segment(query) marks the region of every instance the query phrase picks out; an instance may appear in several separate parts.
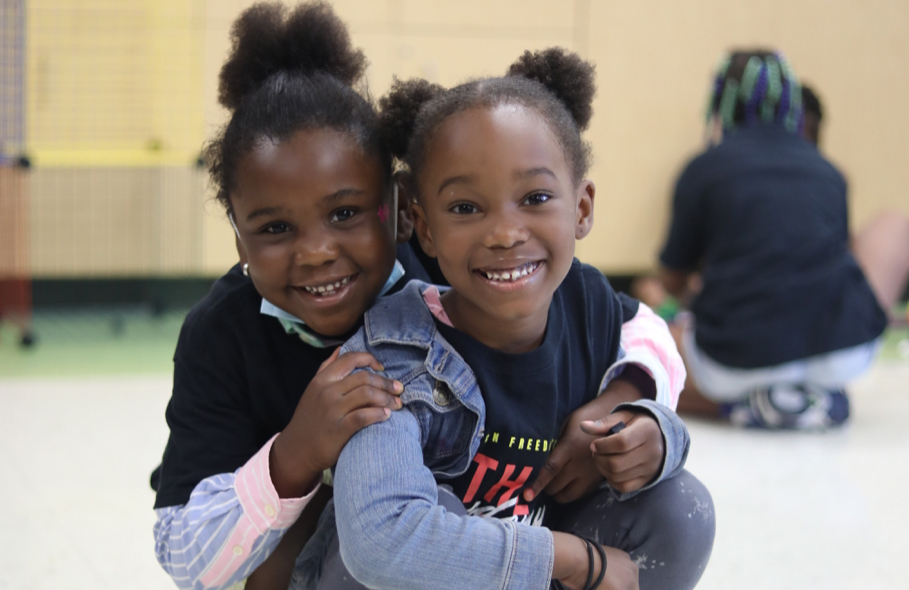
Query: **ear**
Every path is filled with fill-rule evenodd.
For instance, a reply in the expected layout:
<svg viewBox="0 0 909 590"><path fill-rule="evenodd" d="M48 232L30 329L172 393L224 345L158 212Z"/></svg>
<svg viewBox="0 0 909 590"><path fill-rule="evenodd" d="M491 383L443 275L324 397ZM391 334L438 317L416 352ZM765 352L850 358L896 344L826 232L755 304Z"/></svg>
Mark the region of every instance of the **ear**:
<svg viewBox="0 0 909 590"><path fill-rule="evenodd" d="M592 229L594 214L594 208L595 186L593 182L587 179L581 181L577 191L577 211L576 234L576 239L582 239L588 235Z"/></svg>
<svg viewBox="0 0 909 590"><path fill-rule="evenodd" d="M396 240L399 245L409 241L414 231L414 223L412 211L413 200L408 185L407 178L403 172L396 172L393 178L393 181L397 188L398 193L397 212L397 227Z"/></svg>
<svg viewBox="0 0 909 590"><path fill-rule="evenodd" d="M426 218L426 214L423 208L418 202L414 202L411 207L414 225L414 230L416 231L421 247L425 254L433 258L437 258L437 255L432 237Z"/></svg>

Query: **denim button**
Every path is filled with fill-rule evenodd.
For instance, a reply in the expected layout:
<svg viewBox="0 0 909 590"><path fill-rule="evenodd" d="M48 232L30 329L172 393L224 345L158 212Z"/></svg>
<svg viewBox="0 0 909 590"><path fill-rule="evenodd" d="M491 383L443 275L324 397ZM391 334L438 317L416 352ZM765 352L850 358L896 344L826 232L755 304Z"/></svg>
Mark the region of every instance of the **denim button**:
<svg viewBox="0 0 909 590"><path fill-rule="evenodd" d="M452 395L446 383L440 381L436 381L432 396L435 403L440 406L446 406L450 403Z"/></svg>

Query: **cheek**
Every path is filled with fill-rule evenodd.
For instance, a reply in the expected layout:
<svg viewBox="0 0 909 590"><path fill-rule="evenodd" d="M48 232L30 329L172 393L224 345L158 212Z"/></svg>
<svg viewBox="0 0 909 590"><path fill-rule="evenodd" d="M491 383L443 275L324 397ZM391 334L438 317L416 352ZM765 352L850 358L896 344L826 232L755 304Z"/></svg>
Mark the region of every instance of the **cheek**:
<svg viewBox="0 0 909 590"><path fill-rule="evenodd" d="M359 265L365 270L382 269L387 265L389 271L394 262L395 256L395 243L387 223L381 223L377 217L374 221L356 231L351 232L346 238L347 248L353 258L359 261Z"/></svg>
<svg viewBox="0 0 909 590"><path fill-rule="evenodd" d="M260 275L269 275L269 271L274 271L285 266L292 258L289 247L285 244L254 244L247 247L247 255L249 259L250 267L256 269Z"/></svg>

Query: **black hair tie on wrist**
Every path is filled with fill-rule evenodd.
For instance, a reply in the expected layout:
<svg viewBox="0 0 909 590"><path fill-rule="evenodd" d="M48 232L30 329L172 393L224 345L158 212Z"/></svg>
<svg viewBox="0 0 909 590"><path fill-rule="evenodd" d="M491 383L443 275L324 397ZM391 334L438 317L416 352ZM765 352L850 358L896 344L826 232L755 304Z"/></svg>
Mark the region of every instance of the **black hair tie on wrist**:
<svg viewBox="0 0 909 590"><path fill-rule="evenodd" d="M601 563L601 569L596 579L593 584L586 587L585 590L596 590L604 579L607 565L606 551L601 544L595 541L582 537L587 543L588 543L588 547L592 545L597 551L599 555ZM593 564L593 560L591 559L590 575L592 576Z"/></svg>
<svg viewBox="0 0 909 590"><path fill-rule="evenodd" d="M576 533L571 533L575 536L584 541L588 554L588 575L584 586L582 590L596 590L604 579L607 565L607 560L604 548L597 542ZM601 568L596 580L593 580L593 575L595 564L593 553L594 547L599 555L601 563ZM567 590L563 584L558 580L551 580L551 589L556 590Z"/></svg>
<svg viewBox="0 0 909 590"><path fill-rule="evenodd" d="M585 544L588 555L588 573L586 581L585 580L584 590L592 590L597 586L591 587L590 584L593 579L594 569L594 560L592 544L588 539L581 537Z"/></svg>

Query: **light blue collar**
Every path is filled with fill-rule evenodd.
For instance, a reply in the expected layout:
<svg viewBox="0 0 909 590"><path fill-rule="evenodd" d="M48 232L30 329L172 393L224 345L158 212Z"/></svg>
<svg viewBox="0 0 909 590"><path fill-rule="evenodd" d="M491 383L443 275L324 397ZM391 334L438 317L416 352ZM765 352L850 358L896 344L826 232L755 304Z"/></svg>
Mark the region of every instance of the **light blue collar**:
<svg viewBox="0 0 909 590"><path fill-rule="evenodd" d="M260 314L272 316L278 319L282 326L288 334L295 333L306 343L317 348L326 348L343 344L344 340L329 339L316 335L308 329L302 320L278 307L263 298L260 307ZM390 275L380 292L378 296L386 294L405 274L404 266L397 259Z"/></svg>

